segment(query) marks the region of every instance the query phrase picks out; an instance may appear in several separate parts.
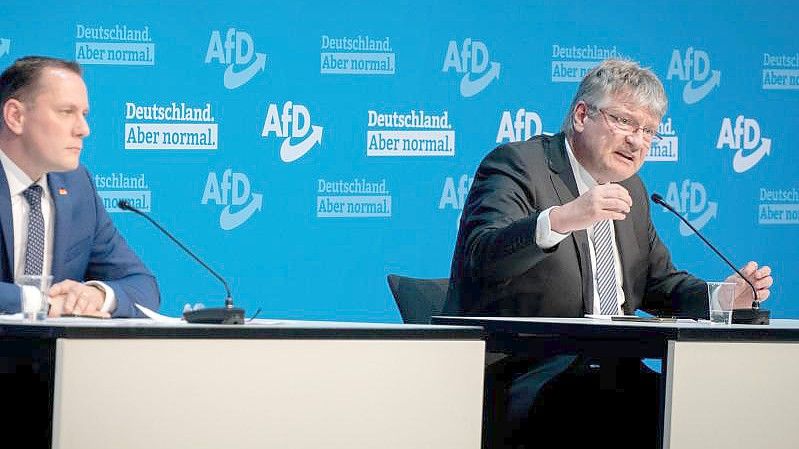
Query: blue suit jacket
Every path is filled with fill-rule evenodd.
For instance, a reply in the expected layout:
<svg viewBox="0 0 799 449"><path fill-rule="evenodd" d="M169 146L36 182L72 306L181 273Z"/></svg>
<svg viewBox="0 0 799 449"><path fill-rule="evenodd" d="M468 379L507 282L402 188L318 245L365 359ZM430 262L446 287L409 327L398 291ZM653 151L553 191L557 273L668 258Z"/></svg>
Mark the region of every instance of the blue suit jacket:
<svg viewBox="0 0 799 449"><path fill-rule="evenodd" d="M143 316L133 304L137 303L156 311L160 303L160 296L155 278L127 244L112 222L97 193L90 175L84 166L80 166L75 171L48 174L48 184L55 207L52 270L53 284L68 279L80 282L91 280L102 281L114 289L118 306L111 316L116 317ZM20 311L20 288L14 284L13 223L9 189L4 170L0 169L0 270L0 312L13 313Z"/></svg>

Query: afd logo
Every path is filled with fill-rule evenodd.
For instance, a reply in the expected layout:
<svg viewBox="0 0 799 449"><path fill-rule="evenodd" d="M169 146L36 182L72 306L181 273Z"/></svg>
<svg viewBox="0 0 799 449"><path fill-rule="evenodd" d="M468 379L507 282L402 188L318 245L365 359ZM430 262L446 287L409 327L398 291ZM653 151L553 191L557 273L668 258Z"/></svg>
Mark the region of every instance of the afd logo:
<svg viewBox="0 0 799 449"><path fill-rule="evenodd" d="M7 38L0 38L0 57L2 57L10 53L11 44L11 40Z"/></svg>
<svg viewBox="0 0 799 449"><path fill-rule="evenodd" d="M252 37L247 32L238 31L234 28L230 28L226 31L224 43L218 30L212 31L204 63L217 62L227 67L224 73L224 86L228 89L236 89L249 81L260 71L264 71L267 56L263 53L256 53ZM237 68L246 65L248 67L237 69Z"/></svg>
<svg viewBox="0 0 799 449"><path fill-rule="evenodd" d="M513 114L509 111L503 111L500 122L496 139L496 143L510 142L526 140L534 136L543 133L541 117L536 112L528 111L522 108L518 110Z"/></svg>
<svg viewBox="0 0 799 449"><path fill-rule="evenodd" d="M444 183L438 206L439 210L451 209L459 211L456 221L456 229L459 227L462 209L465 205L466 199L474 179L466 174L462 174L456 181L454 177L446 177Z"/></svg>
<svg viewBox="0 0 799 449"><path fill-rule="evenodd" d="M460 92L463 97L471 97L482 91L495 79L499 79L501 64L493 61L489 61L489 53L485 44L480 41L474 41L470 38L466 38L459 50L457 41L450 40L443 65L442 72L449 72L450 69L454 69L456 73L464 74L460 84ZM477 75L473 80L472 75Z"/></svg>
<svg viewBox="0 0 799 449"><path fill-rule="evenodd" d="M323 127L311 124L311 117L308 109L302 105L288 101L283 104L281 110L275 103L269 104L261 136L267 139L273 132L277 138L285 138L281 145L280 156L283 162L290 163L305 155L314 146L321 143L322 139ZM305 138L297 143L291 142L291 138Z"/></svg>
<svg viewBox="0 0 799 449"><path fill-rule="evenodd" d="M454 177L446 177L439 202L438 209L442 210L448 208L456 210L460 210L464 207L467 195L475 178L462 174L458 179L456 184Z"/></svg>
<svg viewBox="0 0 799 449"><path fill-rule="evenodd" d="M220 228L227 231L234 229L246 222L256 211L260 211L262 207L262 193L251 193L251 187L249 179L245 174L227 169L222 173L221 182L216 172L209 172L205 185L201 204L205 205L210 202L225 206L220 215L219 222Z"/></svg>
<svg viewBox="0 0 799 449"><path fill-rule="evenodd" d="M698 230L703 228L712 218L716 217L718 207L717 202L708 201L706 189L701 183L686 179L678 186L678 182L670 182L665 201L676 210L686 217L691 224ZM695 233L686 224L681 221L679 223L679 231L682 236L689 236ZM665 207L662 211L666 212Z"/></svg>
<svg viewBox="0 0 799 449"><path fill-rule="evenodd" d="M747 171L753 167L765 156L770 154L771 148L771 138L761 137L760 124L754 119L746 118L742 115L738 115L735 120L734 126L731 119L727 117L723 118L719 135L716 145L717 150L726 147L737 150L733 159L733 168L735 172L740 173ZM744 149L749 153L744 155Z"/></svg>
<svg viewBox="0 0 799 449"><path fill-rule="evenodd" d="M709 55L704 51L690 47L685 50L684 58L678 49L673 50L667 73L667 79L670 80L675 76L682 81L688 81L685 85L683 91L683 101L687 104L693 104L698 102L710 93L711 90L720 85L721 72L718 70L711 70Z"/></svg>

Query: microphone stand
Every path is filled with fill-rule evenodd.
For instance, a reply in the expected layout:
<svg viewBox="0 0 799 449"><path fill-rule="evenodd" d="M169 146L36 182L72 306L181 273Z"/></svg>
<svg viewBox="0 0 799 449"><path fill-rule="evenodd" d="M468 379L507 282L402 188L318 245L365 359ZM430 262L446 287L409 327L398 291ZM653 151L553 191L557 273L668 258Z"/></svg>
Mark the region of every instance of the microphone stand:
<svg viewBox="0 0 799 449"><path fill-rule="evenodd" d="M225 307L205 308L186 311L183 314L184 319L189 323L212 324L244 324L244 309L234 307L231 291L226 281L214 270L204 262L158 223L146 214L133 206L127 200L122 200L118 202L118 208L132 212L143 217L152 224L175 243L221 282L226 291Z"/></svg>
<svg viewBox="0 0 799 449"><path fill-rule="evenodd" d="M769 324L770 318L770 312L767 310L761 310L754 285L713 245L686 219L669 205L659 194L653 193L651 196L652 201L664 207L679 218L709 247L729 266L749 285L753 293L753 302L751 308L733 309L732 322L736 324L752 324L765 325Z"/></svg>

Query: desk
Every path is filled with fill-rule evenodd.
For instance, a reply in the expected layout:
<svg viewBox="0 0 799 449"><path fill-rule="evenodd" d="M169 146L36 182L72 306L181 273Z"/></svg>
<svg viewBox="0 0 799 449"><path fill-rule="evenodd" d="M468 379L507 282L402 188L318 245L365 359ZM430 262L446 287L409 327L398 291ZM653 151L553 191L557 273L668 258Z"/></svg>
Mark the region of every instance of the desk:
<svg viewBox="0 0 799 449"><path fill-rule="evenodd" d="M55 320L30 324L0 318L0 347L13 343L18 357L27 344L52 391L52 447L57 448L295 448L480 448L485 344L481 328L351 323L285 321L273 322L259 320L240 326L161 324L148 320Z"/></svg>
<svg viewBox="0 0 799 449"><path fill-rule="evenodd" d="M771 449L794 448L799 444L799 386L799 321L775 319L767 326L741 325L715 326L702 322L682 321L674 323L618 322L573 318L433 317L433 324L483 326L488 335L487 349L490 353L541 356L560 354L578 354L600 357L628 357L655 358L663 360L662 447L668 449L702 449L713 447L729 449L762 447Z"/></svg>

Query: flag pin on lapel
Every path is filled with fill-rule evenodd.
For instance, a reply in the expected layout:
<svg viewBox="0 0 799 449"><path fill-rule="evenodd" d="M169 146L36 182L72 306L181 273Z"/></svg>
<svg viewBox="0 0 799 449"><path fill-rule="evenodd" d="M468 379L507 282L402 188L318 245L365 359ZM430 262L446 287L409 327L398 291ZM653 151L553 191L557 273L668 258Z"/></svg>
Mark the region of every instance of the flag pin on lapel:
<svg viewBox="0 0 799 449"><path fill-rule="evenodd" d="M67 195L68 193L67 189L62 187L58 190L59 195Z"/></svg>

